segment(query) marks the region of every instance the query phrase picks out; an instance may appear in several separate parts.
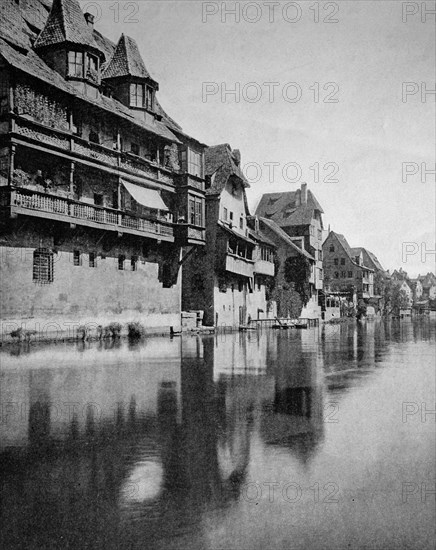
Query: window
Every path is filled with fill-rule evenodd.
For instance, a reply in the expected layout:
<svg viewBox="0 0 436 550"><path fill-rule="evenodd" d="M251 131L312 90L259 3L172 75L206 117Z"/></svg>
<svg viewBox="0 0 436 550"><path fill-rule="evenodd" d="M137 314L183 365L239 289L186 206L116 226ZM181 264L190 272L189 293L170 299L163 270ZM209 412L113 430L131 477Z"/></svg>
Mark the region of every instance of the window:
<svg viewBox="0 0 436 550"><path fill-rule="evenodd" d="M257 288L259 292L261 289L261 279L259 278L257 278Z"/></svg>
<svg viewBox="0 0 436 550"><path fill-rule="evenodd" d="M318 253L318 257L321 262L323 259L323 252L321 248Z"/></svg>
<svg viewBox="0 0 436 550"><path fill-rule="evenodd" d="M319 269L319 279L322 280L323 278L323 270L321 269Z"/></svg>
<svg viewBox="0 0 436 550"><path fill-rule="evenodd" d="M94 204L98 206L102 206L103 204L103 194L100 194L94 193Z"/></svg>
<svg viewBox="0 0 436 550"><path fill-rule="evenodd" d="M353 272L352 271L348 271L348 278L352 278L353 276Z"/></svg>
<svg viewBox="0 0 436 550"><path fill-rule="evenodd" d="M89 140L90 142L99 144L99 137L98 130L94 128L95 129L91 129L89 135Z"/></svg>
<svg viewBox="0 0 436 550"><path fill-rule="evenodd" d="M202 157L201 153L196 152L188 148L188 173L195 176L202 177Z"/></svg>
<svg viewBox="0 0 436 550"><path fill-rule="evenodd" d="M140 152L139 145L136 143L131 143L131 153L135 155L139 156Z"/></svg>
<svg viewBox="0 0 436 550"><path fill-rule="evenodd" d="M48 284L54 281L54 269L53 252L45 248L40 248L35 250L33 254L33 282L41 284Z"/></svg>
<svg viewBox="0 0 436 550"><path fill-rule="evenodd" d="M223 212L223 217L224 221L227 221L228 217L228 212L227 208L224 207Z"/></svg>
<svg viewBox="0 0 436 550"><path fill-rule="evenodd" d="M68 76L73 77L79 78L83 78L84 74L83 73L83 53L79 52L69 51L68 54Z"/></svg>
<svg viewBox="0 0 436 550"><path fill-rule="evenodd" d="M90 80L96 83L98 83L99 79L99 62L97 57L93 55L88 54L87 57L87 66L86 77Z"/></svg>
<svg viewBox="0 0 436 550"><path fill-rule="evenodd" d="M76 266L80 266L81 264L81 255L79 250L74 250L73 253L73 265Z"/></svg>
<svg viewBox="0 0 436 550"><path fill-rule="evenodd" d="M335 266L339 265L339 259L338 258L334 258L334 265L337 265Z"/></svg>
<svg viewBox="0 0 436 550"><path fill-rule="evenodd" d="M147 86L146 89L146 108L149 110L153 111L154 103L154 95L153 90L152 88Z"/></svg>
<svg viewBox="0 0 436 550"><path fill-rule="evenodd" d="M203 226L203 202L201 198L191 196L189 199L189 223L193 225L199 226Z"/></svg>
<svg viewBox="0 0 436 550"><path fill-rule="evenodd" d="M341 258L341 265L345 265L345 258Z"/></svg>
<svg viewBox="0 0 436 550"><path fill-rule="evenodd" d="M130 85L130 107L143 108L144 104L144 84L132 83Z"/></svg>
<svg viewBox="0 0 436 550"><path fill-rule="evenodd" d="M233 220L233 212L230 212L229 215L230 224L232 224Z"/></svg>
<svg viewBox="0 0 436 550"><path fill-rule="evenodd" d="M242 292L244 289L244 283L241 281L239 281L238 284L238 288L239 292Z"/></svg>
<svg viewBox="0 0 436 550"><path fill-rule="evenodd" d="M329 252L335 252L335 248L334 245L330 245L329 250Z"/></svg>
<svg viewBox="0 0 436 550"><path fill-rule="evenodd" d="M136 256L132 256L131 259L131 271L136 271L137 269L137 264L138 260Z"/></svg>
<svg viewBox="0 0 436 550"><path fill-rule="evenodd" d="M90 252L89 255L89 267L93 268L97 267L96 255L94 252Z"/></svg>
<svg viewBox="0 0 436 550"><path fill-rule="evenodd" d="M319 228L318 233L318 240L322 240L322 232Z"/></svg>
<svg viewBox="0 0 436 550"><path fill-rule="evenodd" d="M239 228L242 229L244 228L244 221L242 216L240 217Z"/></svg>
<svg viewBox="0 0 436 550"><path fill-rule="evenodd" d="M347 272L343 271L341 273L341 278L346 278L346 273Z"/></svg>
<svg viewBox="0 0 436 550"><path fill-rule="evenodd" d="M311 225L310 225L309 229L309 233L312 237L314 234L314 227Z"/></svg>
<svg viewBox="0 0 436 550"><path fill-rule="evenodd" d="M334 276L337 280L339 277L339 272L335 272L334 275Z"/></svg>
<svg viewBox="0 0 436 550"><path fill-rule="evenodd" d="M124 270L125 255L119 255L118 258L118 270Z"/></svg>

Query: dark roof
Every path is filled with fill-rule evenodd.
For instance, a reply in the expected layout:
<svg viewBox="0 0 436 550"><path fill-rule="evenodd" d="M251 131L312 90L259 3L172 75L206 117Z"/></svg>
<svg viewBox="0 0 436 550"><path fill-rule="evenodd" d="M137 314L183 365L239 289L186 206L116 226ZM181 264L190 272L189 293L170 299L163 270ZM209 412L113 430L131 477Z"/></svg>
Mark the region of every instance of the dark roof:
<svg viewBox="0 0 436 550"><path fill-rule="evenodd" d="M150 75L146 68L143 60L140 54L136 41L132 38L126 35L122 34L117 44L113 55L110 61L107 65L101 78L115 78L128 76L146 79L151 79Z"/></svg>
<svg viewBox="0 0 436 550"><path fill-rule="evenodd" d="M34 44L35 48L46 47L66 42L74 44L88 46L100 52L104 55L98 46L94 39L92 26L88 25L83 13L77 0L53 0L52 7L44 27L38 36Z"/></svg>
<svg viewBox="0 0 436 550"><path fill-rule="evenodd" d="M331 231L328 236L332 235L336 236L337 239L343 248L349 258L352 262L354 264L358 267L369 270L370 271L374 271L374 269L370 267L364 265L360 265L356 263L355 258L363 249L359 247L351 248L349 244L344 235Z"/></svg>
<svg viewBox="0 0 436 550"><path fill-rule="evenodd" d="M305 250L297 246L289 236L277 223L270 219L260 217L260 222L264 224L280 238L284 242L289 246L310 260L314 261L314 258Z"/></svg>
<svg viewBox="0 0 436 550"><path fill-rule="evenodd" d="M47 21L51 5L51 0L27 0L18 7L14 0L0 0L0 37L15 48L12 52L16 53L18 47L25 53L32 49L32 43ZM37 56L31 55L29 51L28 56L21 59L18 68L44 81L63 89L69 93L73 93L77 95L74 89L58 74L50 70L44 62ZM93 37L98 49L105 53L106 63L102 65L102 70L108 65L115 51L116 45L94 28ZM155 98L155 107L157 114L162 117L162 123L169 128L181 131L181 127L163 110L157 98ZM124 109L130 119L133 113L129 109ZM19 59L11 53L10 58ZM35 70L31 70L36 62ZM32 24L30 28L28 23Z"/></svg>
<svg viewBox="0 0 436 550"><path fill-rule="evenodd" d="M235 153L227 143L206 148L205 154L205 169L206 175L211 176L212 185L207 190L206 194L220 194L231 176L237 177L245 188L250 187L238 163L237 158Z"/></svg>
<svg viewBox="0 0 436 550"><path fill-rule="evenodd" d="M22 13L14 0L1 0L0 5L0 38L24 50L28 50L31 46L30 39L30 29L27 33L26 24L22 17Z"/></svg>
<svg viewBox="0 0 436 550"><path fill-rule="evenodd" d="M320 214L324 212L311 190L307 191L307 204L300 204L301 200L301 190L296 191L280 193L267 193L262 196L256 210L256 215L271 219L277 223L280 227L304 225L309 225L314 217L314 212L317 210Z"/></svg>
<svg viewBox="0 0 436 550"><path fill-rule="evenodd" d="M266 244L275 248L277 248L277 245L270 239L260 230L259 231L255 231L251 229L249 229L249 236L254 240L258 242Z"/></svg>
<svg viewBox="0 0 436 550"><path fill-rule="evenodd" d="M9 64L26 73L69 94L77 97L77 98L120 117L141 128L160 136L173 142L179 142L178 138L170 131L164 123L156 121L152 124L135 116L135 112L130 110L115 99L106 97L102 95L99 100L94 100L83 94L72 86L55 71L49 68L39 56L31 50L24 54L11 47L4 41L0 39L0 53Z"/></svg>
<svg viewBox="0 0 436 550"><path fill-rule="evenodd" d="M362 251L364 260L366 259L365 256L367 256L372 263L375 269L376 269L384 273L386 273L384 269L375 255L364 247L357 247L352 249L352 250L357 252L356 256L357 254L361 253Z"/></svg>
<svg viewBox="0 0 436 550"><path fill-rule="evenodd" d="M240 239L244 240L250 244L254 245L257 243L252 239L244 235L239 233L240 232L235 231L221 221L218 221L218 225L221 229L230 234L234 237Z"/></svg>

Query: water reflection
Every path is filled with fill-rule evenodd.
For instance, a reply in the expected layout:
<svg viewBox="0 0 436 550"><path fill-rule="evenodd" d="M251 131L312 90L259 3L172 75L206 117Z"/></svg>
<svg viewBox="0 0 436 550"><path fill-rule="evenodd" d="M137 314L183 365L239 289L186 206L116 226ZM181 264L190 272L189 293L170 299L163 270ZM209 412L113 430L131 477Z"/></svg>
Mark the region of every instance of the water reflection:
<svg viewBox="0 0 436 550"><path fill-rule="evenodd" d="M186 548L223 547L230 544L218 526L226 528L247 518L245 486L262 475L283 477L283 459L289 475L312 476L329 452L331 441L342 436L345 422L333 432L335 416L343 399L373 383L386 367L386 358L413 343L435 342L434 323L387 323L379 322L325 326L304 331L266 331L173 339L153 339L133 344L124 342L47 346L25 346L3 352L0 392L2 407L0 460L2 464L2 548L32 548L70 547L77 548ZM255 544L242 526L234 547ZM275 513L272 504L264 513ZM267 527L258 527L265 536Z"/></svg>

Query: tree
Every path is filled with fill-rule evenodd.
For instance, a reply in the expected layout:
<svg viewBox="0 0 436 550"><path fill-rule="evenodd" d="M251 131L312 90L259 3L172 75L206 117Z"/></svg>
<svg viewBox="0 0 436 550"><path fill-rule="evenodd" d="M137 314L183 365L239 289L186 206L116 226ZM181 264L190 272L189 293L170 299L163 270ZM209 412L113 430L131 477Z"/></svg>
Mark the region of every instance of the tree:
<svg viewBox="0 0 436 550"><path fill-rule="evenodd" d="M292 287L299 295L303 304L306 305L310 298L310 289L309 280L311 273L311 265L308 259L300 253L298 256L287 258L284 265L284 277L286 282L292 286Z"/></svg>

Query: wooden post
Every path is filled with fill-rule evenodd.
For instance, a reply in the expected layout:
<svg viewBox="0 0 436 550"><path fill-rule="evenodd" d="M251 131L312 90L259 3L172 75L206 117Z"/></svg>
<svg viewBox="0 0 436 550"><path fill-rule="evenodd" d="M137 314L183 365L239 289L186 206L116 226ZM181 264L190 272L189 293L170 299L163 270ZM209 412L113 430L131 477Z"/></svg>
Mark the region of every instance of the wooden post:
<svg viewBox="0 0 436 550"><path fill-rule="evenodd" d="M69 184L69 191L71 195L71 198L73 198L74 192L74 178L75 164L73 160L70 164Z"/></svg>
<svg viewBox="0 0 436 550"><path fill-rule="evenodd" d="M15 161L16 145L12 143L10 150L10 155L9 176L9 185L12 186L13 184L13 180L15 165Z"/></svg>

